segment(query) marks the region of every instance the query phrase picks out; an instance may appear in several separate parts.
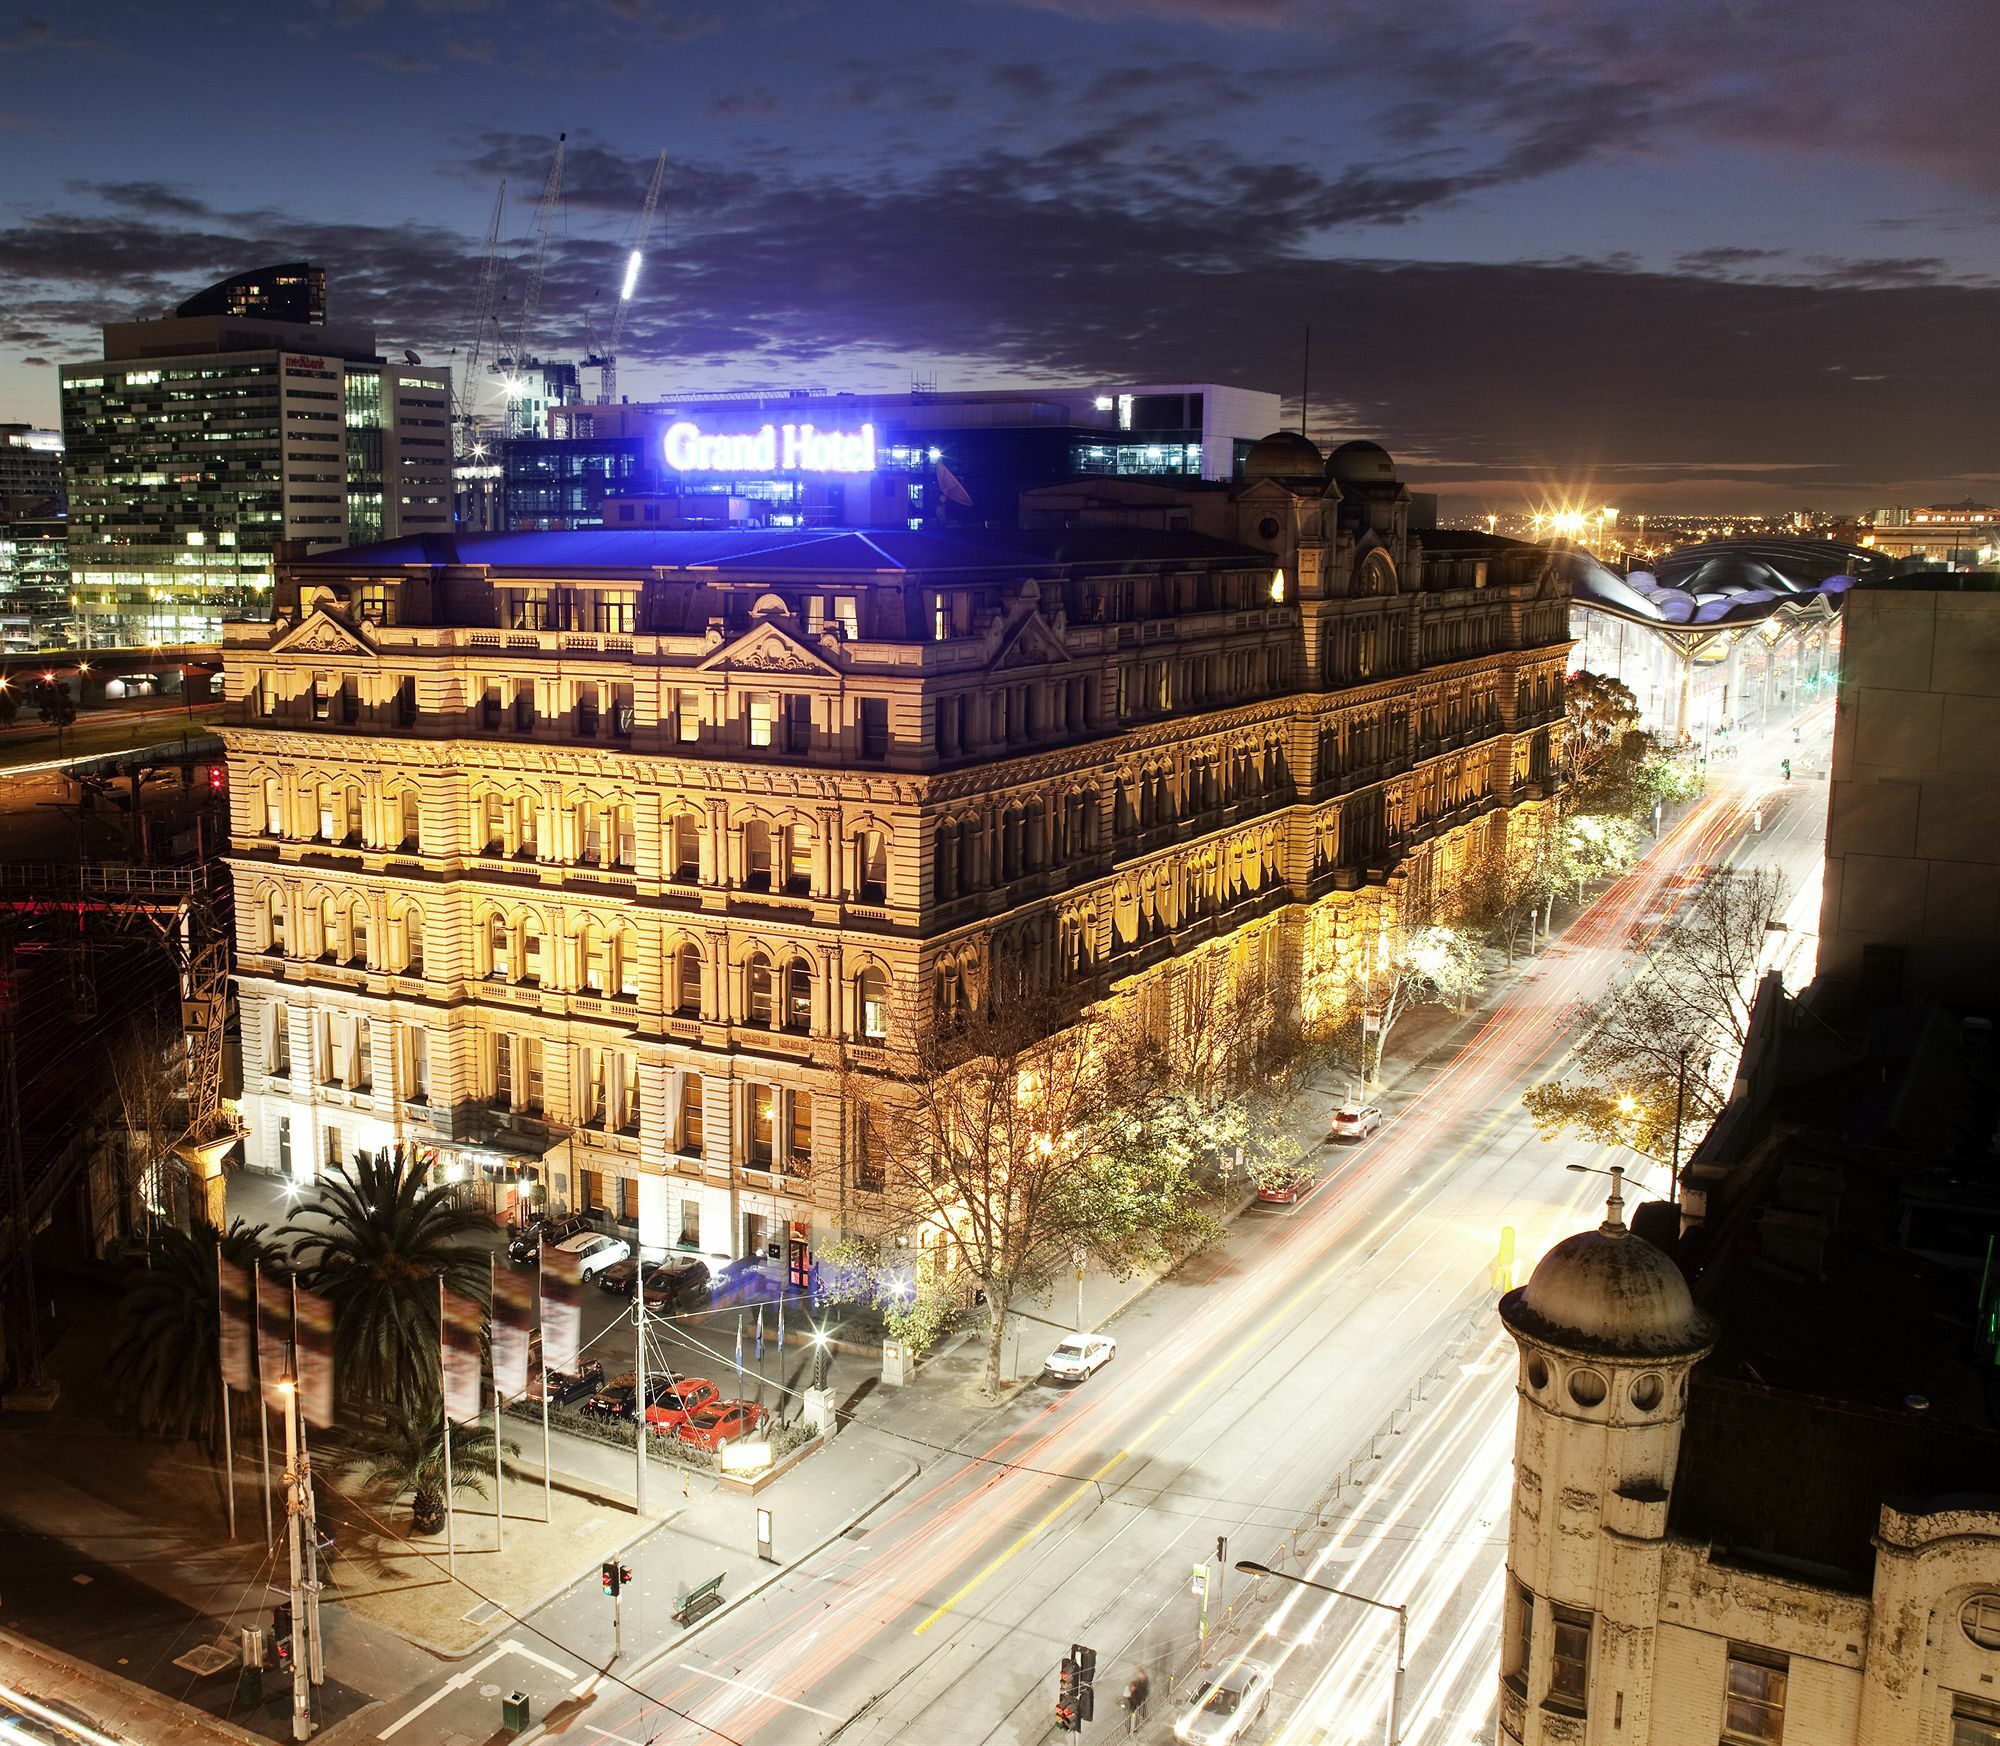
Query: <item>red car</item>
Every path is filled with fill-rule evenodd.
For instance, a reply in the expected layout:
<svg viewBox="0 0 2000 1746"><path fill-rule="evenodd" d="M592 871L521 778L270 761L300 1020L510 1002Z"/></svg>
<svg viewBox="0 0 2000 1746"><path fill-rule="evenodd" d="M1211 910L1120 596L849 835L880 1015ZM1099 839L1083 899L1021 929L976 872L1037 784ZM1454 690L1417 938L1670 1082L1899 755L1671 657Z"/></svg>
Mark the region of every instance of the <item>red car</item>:
<svg viewBox="0 0 2000 1746"><path fill-rule="evenodd" d="M754 1432L769 1417L767 1409L753 1402L733 1400L713 1402L697 1410L675 1428L675 1434L682 1443L703 1449L717 1450Z"/></svg>
<svg viewBox="0 0 2000 1746"><path fill-rule="evenodd" d="M1303 1200L1315 1190L1324 1179L1315 1171L1280 1185L1261 1186L1256 1197L1260 1203L1275 1204L1293 1204Z"/></svg>
<svg viewBox="0 0 2000 1746"><path fill-rule="evenodd" d="M657 1436L670 1434L697 1412L720 1399L718 1387L705 1379L684 1377L647 1407L646 1417L649 1431Z"/></svg>

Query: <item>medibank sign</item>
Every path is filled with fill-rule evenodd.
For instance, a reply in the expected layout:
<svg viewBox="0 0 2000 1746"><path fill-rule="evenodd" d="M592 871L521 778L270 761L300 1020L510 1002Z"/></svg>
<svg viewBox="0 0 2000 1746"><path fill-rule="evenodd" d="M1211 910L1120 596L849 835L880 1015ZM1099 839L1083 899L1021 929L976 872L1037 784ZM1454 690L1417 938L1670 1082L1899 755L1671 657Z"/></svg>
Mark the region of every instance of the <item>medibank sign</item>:
<svg viewBox="0 0 2000 1746"><path fill-rule="evenodd" d="M858 474L873 472L877 466L875 432L871 422L853 431L823 431L811 424L765 425L755 432L705 434L695 422L683 421L670 425L664 437L666 465L679 472L722 472L740 474L813 473Z"/></svg>

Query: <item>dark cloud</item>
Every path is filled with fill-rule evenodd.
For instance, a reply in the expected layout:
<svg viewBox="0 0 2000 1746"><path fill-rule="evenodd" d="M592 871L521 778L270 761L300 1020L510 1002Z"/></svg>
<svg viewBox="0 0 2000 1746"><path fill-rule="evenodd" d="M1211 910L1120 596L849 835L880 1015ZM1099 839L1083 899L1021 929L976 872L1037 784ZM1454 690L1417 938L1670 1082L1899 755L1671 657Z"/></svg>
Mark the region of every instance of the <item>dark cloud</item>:
<svg viewBox="0 0 2000 1746"><path fill-rule="evenodd" d="M72 51L93 50L102 46L98 39L82 35L67 35L49 18L33 14L23 14L14 30L0 31L0 53L15 53L33 51Z"/></svg>
<svg viewBox="0 0 2000 1746"><path fill-rule="evenodd" d="M745 89L720 93L709 98L704 106L704 112L709 118L728 121L765 118L777 112L780 103L774 94L758 86Z"/></svg>
<svg viewBox="0 0 2000 1746"><path fill-rule="evenodd" d="M1681 271L1694 274L1718 274L1733 273L1762 262L1782 259L1784 251L1761 248L1733 246L1717 246L1683 253L1676 258L1676 266Z"/></svg>
<svg viewBox="0 0 2000 1746"><path fill-rule="evenodd" d="M208 204L181 188L155 181L101 181L71 180L63 184L70 192L91 196L118 209L158 216L200 218L208 216L211 210Z"/></svg>
<svg viewBox="0 0 2000 1746"><path fill-rule="evenodd" d="M44 368L52 367L52 361L46 357L38 356L26 356L20 361L26 366Z"/></svg>

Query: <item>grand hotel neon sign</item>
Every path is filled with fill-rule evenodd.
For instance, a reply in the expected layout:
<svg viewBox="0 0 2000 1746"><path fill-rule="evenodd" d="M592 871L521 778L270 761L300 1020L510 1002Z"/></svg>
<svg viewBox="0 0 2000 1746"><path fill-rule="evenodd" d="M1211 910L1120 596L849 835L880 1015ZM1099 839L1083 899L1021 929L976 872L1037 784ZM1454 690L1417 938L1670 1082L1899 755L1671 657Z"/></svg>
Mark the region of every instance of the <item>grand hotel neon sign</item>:
<svg viewBox="0 0 2000 1746"><path fill-rule="evenodd" d="M664 441L666 464L675 471L769 475L785 473L863 474L876 470L876 438L872 422L851 431L824 431L811 424L767 424L753 432L709 434L689 420L669 425Z"/></svg>

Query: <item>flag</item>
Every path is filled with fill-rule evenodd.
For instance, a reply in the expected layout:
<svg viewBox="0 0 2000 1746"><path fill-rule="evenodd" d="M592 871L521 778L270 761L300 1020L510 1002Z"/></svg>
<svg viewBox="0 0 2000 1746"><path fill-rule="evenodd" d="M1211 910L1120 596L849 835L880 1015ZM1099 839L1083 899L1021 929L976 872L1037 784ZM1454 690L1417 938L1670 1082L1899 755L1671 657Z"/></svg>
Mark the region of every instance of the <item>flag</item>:
<svg viewBox="0 0 2000 1746"><path fill-rule="evenodd" d="M334 1314L332 1301L308 1289L295 1290L295 1334L297 1349L297 1372L302 1414L307 1424L324 1429L334 1423Z"/></svg>
<svg viewBox="0 0 2000 1746"><path fill-rule="evenodd" d="M285 1402L278 1386L280 1379L292 1371L290 1346L291 1330L291 1294L289 1285L258 1269L255 1276L259 1379L267 1405L282 1410Z"/></svg>
<svg viewBox="0 0 2000 1746"><path fill-rule="evenodd" d="M740 1308L735 1330L735 1349L734 1362L737 1380L737 1387L740 1394L742 1383L744 1337L744 1319Z"/></svg>
<svg viewBox="0 0 2000 1746"><path fill-rule="evenodd" d="M478 1418L481 1407L481 1335L485 1317L482 1306L474 1298L452 1290L441 1281L441 1363L446 1419L451 1422L470 1423Z"/></svg>
<svg viewBox="0 0 2000 1746"><path fill-rule="evenodd" d="M574 1373L579 1367L581 1336L581 1261L576 1254L546 1245L541 1248L541 1323L545 1367L551 1370Z"/></svg>
<svg viewBox="0 0 2000 1746"><path fill-rule="evenodd" d="M228 1260L218 1250L218 1267L220 1363L225 1386L248 1393L255 1386L254 1341L254 1290L250 1267Z"/></svg>
<svg viewBox="0 0 2000 1746"><path fill-rule="evenodd" d="M534 1326L534 1277L525 1269L496 1264L493 1272L491 1342L492 1365L495 1391L502 1399L518 1398L528 1388L530 1336Z"/></svg>
<svg viewBox="0 0 2000 1746"><path fill-rule="evenodd" d="M765 1331L764 1306L759 1304L755 1327L755 1353L758 1364L762 1363L764 1355Z"/></svg>

